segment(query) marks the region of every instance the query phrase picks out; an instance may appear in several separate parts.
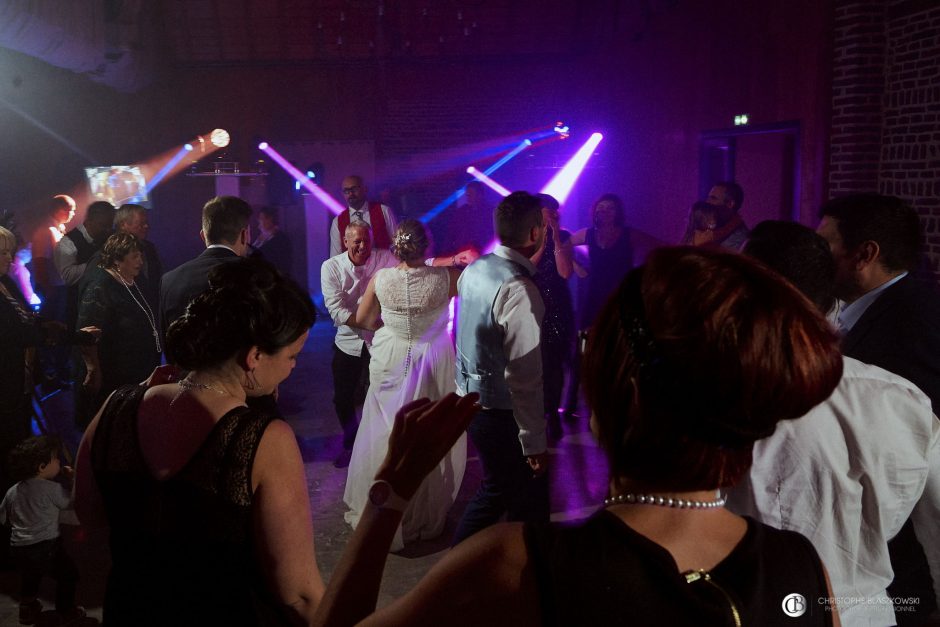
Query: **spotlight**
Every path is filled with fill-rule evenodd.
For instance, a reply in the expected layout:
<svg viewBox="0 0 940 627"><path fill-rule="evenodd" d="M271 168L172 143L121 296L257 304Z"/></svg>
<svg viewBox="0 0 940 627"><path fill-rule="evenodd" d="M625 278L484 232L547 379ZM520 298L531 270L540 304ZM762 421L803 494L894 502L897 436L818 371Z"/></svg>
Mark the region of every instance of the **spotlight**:
<svg viewBox="0 0 940 627"><path fill-rule="evenodd" d="M222 129L215 129L210 134L210 140L213 145L220 148L228 146L230 142L230 136L228 132Z"/></svg>
<svg viewBox="0 0 940 627"><path fill-rule="evenodd" d="M269 144L266 142L262 142L258 144L258 149L262 150L263 151L267 150L269 148Z"/></svg>
<svg viewBox="0 0 940 627"><path fill-rule="evenodd" d="M557 121L553 129L554 132L559 135L560 139L567 139L570 135L570 130L569 126L565 124L561 121Z"/></svg>
<svg viewBox="0 0 940 627"><path fill-rule="evenodd" d="M193 151L193 147L191 143L185 143L183 147L187 152L191 152Z"/></svg>
<svg viewBox="0 0 940 627"><path fill-rule="evenodd" d="M585 143L565 165L546 185L541 191L556 198L560 203L564 203L571 191L576 181L586 166L588 161L603 138L602 133L593 133Z"/></svg>
<svg viewBox="0 0 940 627"><path fill-rule="evenodd" d="M471 165L466 171L478 180L499 194L504 197L508 196L511 192L488 176Z"/></svg>
<svg viewBox="0 0 940 627"><path fill-rule="evenodd" d="M523 143L527 146L531 146L533 142L529 139L525 139Z"/></svg>

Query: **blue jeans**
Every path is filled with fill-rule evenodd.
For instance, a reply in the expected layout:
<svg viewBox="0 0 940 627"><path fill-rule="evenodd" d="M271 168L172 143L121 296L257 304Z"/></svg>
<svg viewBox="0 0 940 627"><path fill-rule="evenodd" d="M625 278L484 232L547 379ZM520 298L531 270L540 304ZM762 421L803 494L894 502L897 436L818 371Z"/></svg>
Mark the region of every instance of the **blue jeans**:
<svg viewBox="0 0 940 627"><path fill-rule="evenodd" d="M453 545L497 522L505 513L507 521L545 522L549 520L550 511L548 479L546 474L536 478L524 457L518 437L519 431L511 410L489 409L478 412L468 428L468 433L478 452L483 469L483 478L477 493L468 505L458 526Z"/></svg>

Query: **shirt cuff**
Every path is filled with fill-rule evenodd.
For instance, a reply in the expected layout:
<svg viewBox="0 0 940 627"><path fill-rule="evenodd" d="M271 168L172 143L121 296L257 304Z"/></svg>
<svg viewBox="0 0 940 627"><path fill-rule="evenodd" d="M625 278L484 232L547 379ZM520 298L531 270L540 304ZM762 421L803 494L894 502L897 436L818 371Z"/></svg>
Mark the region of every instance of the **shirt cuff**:
<svg viewBox="0 0 940 627"><path fill-rule="evenodd" d="M522 446L523 454L529 456L543 453L547 451L547 440L544 426L543 424L539 430L519 429L519 440Z"/></svg>

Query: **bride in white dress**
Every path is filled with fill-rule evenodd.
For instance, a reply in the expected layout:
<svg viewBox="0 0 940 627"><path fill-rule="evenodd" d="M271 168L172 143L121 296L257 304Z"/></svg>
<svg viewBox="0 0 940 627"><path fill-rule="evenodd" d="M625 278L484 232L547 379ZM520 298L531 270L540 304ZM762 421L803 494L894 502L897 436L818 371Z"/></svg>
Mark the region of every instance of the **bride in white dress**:
<svg viewBox="0 0 940 627"><path fill-rule="evenodd" d="M398 409L413 400L426 397L434 401L455 390L455 351L447 330L449 301L455 295L459 269L425 266L423 260L428 241L424 227L417 220L406 220L398 227L391 250L401 262L397 267L379 270L371 280L361 301L356 318L357 327L375 328L380 314L383 324L376 332L371 348L370 383L348 470L344 499L350 510L345 515L345 521L355 527L365 506L375 474L386 455L388 440ZM439 536L445 525L447 513L458 493L464 474L466 459L466 436L462 435L450 452L424 481L410 502L391 548L397 552L407 543Z"/></svg>

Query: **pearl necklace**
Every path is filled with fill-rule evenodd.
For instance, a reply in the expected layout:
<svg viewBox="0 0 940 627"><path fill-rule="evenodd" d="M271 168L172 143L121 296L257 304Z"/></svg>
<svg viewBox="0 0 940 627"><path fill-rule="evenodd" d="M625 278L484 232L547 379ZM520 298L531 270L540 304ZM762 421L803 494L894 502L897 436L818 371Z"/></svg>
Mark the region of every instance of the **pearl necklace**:
<svg viewBox="0 0 940 627"><path fill-rule="evenodd" d="M619 504L640 504L660 506L683 509L714 509L724 507L727 497L717 491L715 500L703 501L662 496L663 495L625 493L605 499L604 505L609 506Z"/></svg>
<svg viewBox="0 0 940 627"><path fill-rule="evenodd" d="M156 348L156 352L161 353L162 349L156 324L156 318L140 289L136 282L128 283L117 269L112 270L112 272L126 288L132 299L143 312L152 329L152 334L154 338ZM131 285L136 289L140 300L131 289Z"/></svg>

